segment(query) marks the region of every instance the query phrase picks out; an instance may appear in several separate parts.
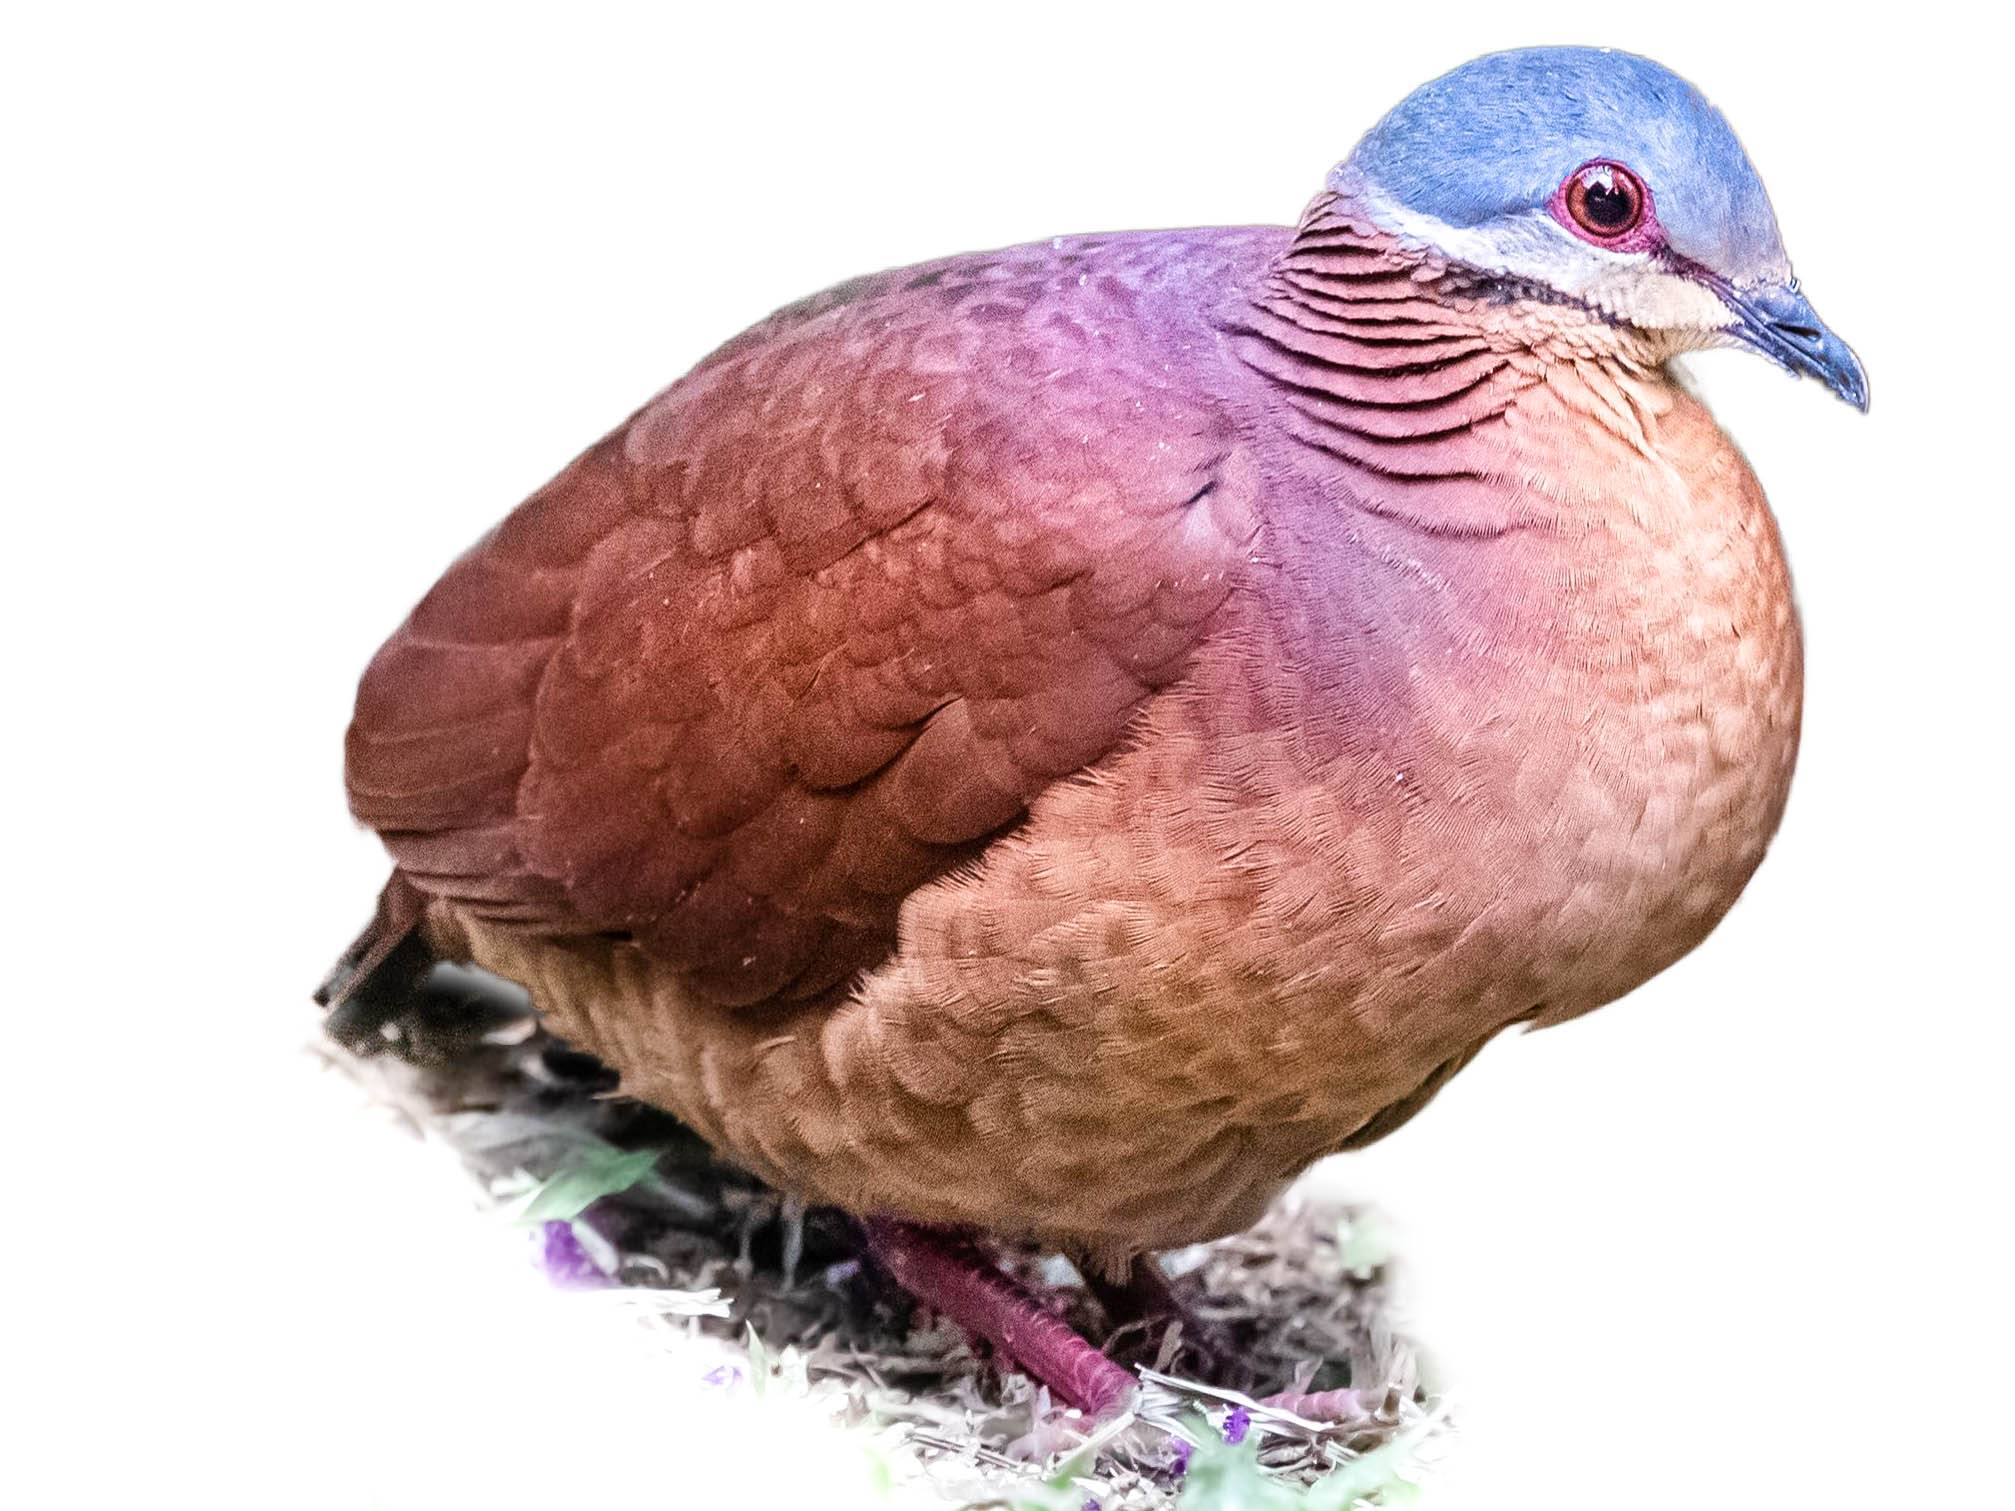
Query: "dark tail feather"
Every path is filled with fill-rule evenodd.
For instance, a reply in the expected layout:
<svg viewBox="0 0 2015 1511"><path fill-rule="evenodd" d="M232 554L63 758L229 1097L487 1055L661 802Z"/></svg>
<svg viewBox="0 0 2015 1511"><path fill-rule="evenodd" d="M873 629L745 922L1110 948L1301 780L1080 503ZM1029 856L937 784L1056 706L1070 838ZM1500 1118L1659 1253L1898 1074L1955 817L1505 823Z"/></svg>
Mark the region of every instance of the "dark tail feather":
<svg viewBox="0 0 2015 1511"><path fill-rule="evenodd" d="M396 870L380 895L373 920L343 954L315 992L315 1000L330 1010L324 1027L331 1036L357 1052L369 1052L381 1045L381 1029L400 1015L421 979L438 961L420 928L425 912L425 897Z"/></svg>

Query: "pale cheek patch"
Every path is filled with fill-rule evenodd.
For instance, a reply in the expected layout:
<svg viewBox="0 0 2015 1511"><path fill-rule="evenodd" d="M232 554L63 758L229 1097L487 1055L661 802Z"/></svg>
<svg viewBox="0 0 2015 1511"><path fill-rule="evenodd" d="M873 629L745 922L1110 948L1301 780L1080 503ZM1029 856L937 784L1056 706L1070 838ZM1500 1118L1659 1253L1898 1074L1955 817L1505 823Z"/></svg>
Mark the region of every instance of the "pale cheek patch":
<svg viewBox="0 0 2015 1511"><path fill-rule="evenodd" d="M1610 316L1650 331L1715 331L1735 323L1733 314L1713 292L1693 279L1664 271L1653 265L1615 269L1609 276L1593 282L1578 296Z"/></svg>

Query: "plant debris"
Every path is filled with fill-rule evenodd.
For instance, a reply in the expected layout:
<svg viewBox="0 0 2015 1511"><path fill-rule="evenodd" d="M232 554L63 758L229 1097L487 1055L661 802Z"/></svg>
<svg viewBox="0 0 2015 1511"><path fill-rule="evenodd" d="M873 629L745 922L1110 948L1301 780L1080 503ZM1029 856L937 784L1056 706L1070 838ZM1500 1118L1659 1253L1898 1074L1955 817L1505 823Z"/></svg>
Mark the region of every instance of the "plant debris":
<svg viewBox="0 0 2015 1511"><path fill-rule="evenodd" d="M617 1294L674 1341L712 1339L711 1352L672 1351L711 1388L760 1396L782 1390L817 1399L835 1422L871 1433L878 1464L902 1460L948 1504L1018 1511L1197 1511L1407 1504L1447 1435L1446 1407L1424 1383L1415 1346L1392 1325L1385 1279L1390 1237L1372 1214L1313 1205L1290 1193L1250 1232L1162 1256L1171 1289L1197 1326L1230 1345L1241 1379L1198 1357L1179 1320L1113 1326L1069 1263L1025 1245L999 1244L999 1261L1143 1380L1135 1411L1095 1429L880 1279L863 1260L854 1224L838 1210L803 1207L731 1165L667 1113L617 1095L607 1067L546 1033L519 992L443 966L367 1057L325 1041L321 1052L426 1138L450 1147L498 1209L532 1225L538 1257L556 1284ZM1343 1392L1343 1418L1316 1422L1265 1406L1258 1397L1280 1391ZM1215 1384L1175 1372L1188 1363Z"/></svg>

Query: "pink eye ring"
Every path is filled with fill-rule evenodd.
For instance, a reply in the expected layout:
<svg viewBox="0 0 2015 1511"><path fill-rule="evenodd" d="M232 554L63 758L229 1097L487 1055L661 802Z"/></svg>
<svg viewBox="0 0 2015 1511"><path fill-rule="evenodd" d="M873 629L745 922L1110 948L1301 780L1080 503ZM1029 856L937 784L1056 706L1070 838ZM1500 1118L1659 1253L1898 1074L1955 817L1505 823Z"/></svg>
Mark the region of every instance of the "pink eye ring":
<svg viewBox="0 0 2015 1511"><path fill-rule="evenodd" d="M1652 213L1650 192L1638 176L1620 163L1597 158L1571 171L1555 193L1550 208L1556 219L1581 238L1606 249L1633 251L1646 249L1655 242L1656 220Z"/></svg>

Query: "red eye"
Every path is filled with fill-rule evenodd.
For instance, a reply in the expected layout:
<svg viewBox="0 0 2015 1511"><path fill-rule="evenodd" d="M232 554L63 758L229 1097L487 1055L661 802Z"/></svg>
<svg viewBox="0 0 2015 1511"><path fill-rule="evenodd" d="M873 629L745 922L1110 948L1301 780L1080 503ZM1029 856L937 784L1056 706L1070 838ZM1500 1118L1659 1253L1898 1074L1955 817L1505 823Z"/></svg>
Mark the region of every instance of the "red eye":
<svg viewBox="0 0 2015 1511"><path fill-rule="evenodd" d="M1563 183L1555 201L1557 215L1586 238L1600 245L1611 246L1632 235L1645 221L1649 207L1649 194L1640 180L1620 164L1597 159L1576 169Z"/></svg>

